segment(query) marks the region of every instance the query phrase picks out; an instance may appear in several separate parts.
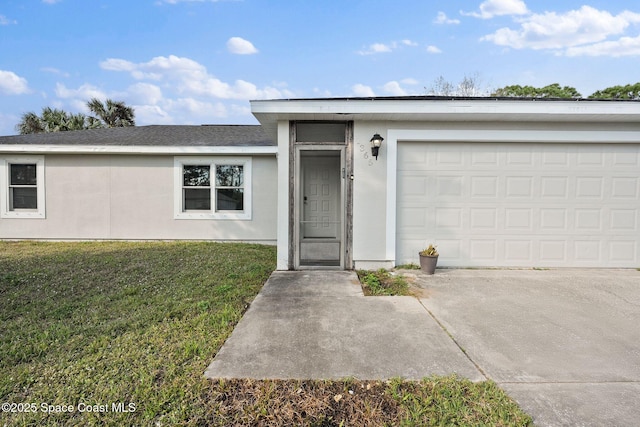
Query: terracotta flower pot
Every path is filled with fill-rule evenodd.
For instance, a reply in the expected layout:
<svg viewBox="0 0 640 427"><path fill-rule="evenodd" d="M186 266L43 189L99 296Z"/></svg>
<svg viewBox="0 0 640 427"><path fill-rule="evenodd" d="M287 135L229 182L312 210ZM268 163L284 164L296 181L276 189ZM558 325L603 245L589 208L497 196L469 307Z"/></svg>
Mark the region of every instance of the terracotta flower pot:
<svg viewBox="0 0 640 427"><path fill-rule="evenodd" d="M429 275L431 275L435 273L438 257L437 255L435 256L420 255L420 262L421 270L425 273Z"/></svg>

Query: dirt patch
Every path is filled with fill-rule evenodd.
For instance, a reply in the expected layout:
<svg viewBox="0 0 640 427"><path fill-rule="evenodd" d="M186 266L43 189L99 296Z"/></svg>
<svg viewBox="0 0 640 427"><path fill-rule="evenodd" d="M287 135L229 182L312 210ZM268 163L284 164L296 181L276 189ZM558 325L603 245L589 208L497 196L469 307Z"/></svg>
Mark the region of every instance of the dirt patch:
<svg viewBox="0 0 640 427"><path fill-rule="evenodd" d="M212 424L265 426L298 425L337 426L346 423L351 426L392 425L399 419L400 406L388 392L386 383L378 381L352 381L348 380L335 382L321 381L273 380L263 381L244 379L216 380L212 385L209 398L209 406L215 409L214 413L210 413Z"/></svg>
<svg viewBox="0 0 640 427"><path fill-rule="evenodd" d="M396 270L397 274L401 274L404 278L408 285L409 294L417 298L428 298L432 295L432 291L421 286L418 277L418 273L415 272L415 270Z"/></svg>

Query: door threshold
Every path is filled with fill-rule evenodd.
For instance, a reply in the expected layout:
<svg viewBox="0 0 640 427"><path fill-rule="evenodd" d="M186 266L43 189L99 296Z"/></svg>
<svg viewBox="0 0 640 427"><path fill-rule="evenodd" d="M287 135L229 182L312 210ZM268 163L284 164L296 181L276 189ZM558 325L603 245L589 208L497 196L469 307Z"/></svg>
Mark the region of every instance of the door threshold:
<svg viewBox="0 0 640 427"><path fill-rule="evenodd" d="M344 269L340 266L333 266L313 265L303 265L299 267L295 270L299 271L312 270L318 270L337 271L344 271Z"/></svg>

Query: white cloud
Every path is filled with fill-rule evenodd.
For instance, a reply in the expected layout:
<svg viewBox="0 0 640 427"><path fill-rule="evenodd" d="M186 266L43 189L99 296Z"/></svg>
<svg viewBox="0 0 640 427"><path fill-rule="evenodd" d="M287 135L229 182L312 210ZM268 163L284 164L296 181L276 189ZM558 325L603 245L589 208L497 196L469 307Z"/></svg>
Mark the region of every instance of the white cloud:
<svg viewBox="0 0 640 427"><path fill-rule="evenodd" d="M479 5L480 11L467 13L461 11L461 14L475 17L483 19L489 19L496 16L511 15L525 15L529 12L525 3L523 0L487 0Z"/></svg>
<svg viewBox="0 0 640 427"><path fill-rule="evenodd" d="M171 55L168 57L158 56L145 63L140 63L136 64L126 60L110 58L100 64L103 69L114 71L128 71L136 79L140 80L147 79L157 81L169 78L179 78L200 80L206 76L206 68L197 62L187 58Z"/></svg>
<svg viewBox="0 0 640 427"><path fill-rule="evenodd" d="M94 86L86 83L82 85L76 89L69 89L63 84L57 82L55 92L58 97L64 99L79 99L88 100L95 97L96 98L103 99L107 98L107 94Z"/></svg>
<svg viewBox="0 0 640 427"><path fill-rule="evenodd" d="M419 81L413 78L405 78L400 81L400 83L407 85L415 85L419 84Z"/></svg>
<svg viewBox="0 0 640 427"><path fill-rule="evenodd" d="M228 113L226 106L220 102L214 103L197 100L193 98L180 98L171 102L170 107L172 111L181 111L188 112L193 117L200 117L204 118L215 117L226 117ZM202 123L203 119L198 121Z"/></svg>
<svg viewBox="0 0 640 427"><path fill-rule="evenodd" d="M250 82L239 79L232 83L225 82L208 73L207 69L201 64L188 58L172 56L166 57L156 57L147 62L135 63L125 60L111 58L100 63L101 68L112 71L122 71L130 73L132 77L138 80L148 80L162 82L170 82L179 94L188 94L196 96L204 96L225 99L240 99L244 100L289 97L293 97L293 93L285 88L279 88L268 86L261 88Z"/></svg>
<svg viewBox="0 0 640 427"><path fill-rule="evenodd" d="M42 0L43 3L48 4L55 4L60 2L63 0Z"/></svg>
<svg viewBox="0 0 640 427"><path fill-rule="evenodd" d="M163 99L163 94L161 88L155 85L147 83L140 82L133 85L129 86L127 92L132 103L137 104L145 104L156 105L160 103Z"/></svg>
<svg viewBox="0 0 640 427"><path fill-rule="evenodd" d="M404 39L400 41L395 41L387 44L383 43L374 43L370 45L364 49L356 52L360 55L370 55L382 53L389 53L403 46L407 46L412 47L418 46L418 43L408 39Z"/></svg>
<svg viewBox="0 0 640 427"><path fill-rule="evenodd" d="M155 105L135 105L131 105L134 109L136 124L140 125L157 124L167 125L170 124L175 124L173 117L169 113L159 106Z"/></svg>
<svg viewBox="0 0 640 427"><path fill-rule="evenodd" d="M228 51L234 54L245 55L255 54L259 52L251 42L240 37L231 37L226 44Z"/></svg>
<svg viewBox="0 0 640 427"><path fill-rule="evenodd" d="M41 71L53 74L59 75L66 78L70 77L70 74L68 73L53 67L43 67L42 69L41 67Z"/></svg>
<svg viewBox="0 0 640 427"><path fill-rule="evenodd" d="M322 89L314 86L313 90L314 96L318 98L327 98L332 97L332 95L331 91L327 89Z"/></svg>
<svg viewBox="0 0 640 427"><path fill-rule="evenodd" d="M106 93L94 86L86 83L80 86L76 89L67 88L64 84L58 83L57 82L55 90L56 96L64 101L73 107L73 109L87 113L89 111L86 105L87 101L94 97L103 100L109 97ZM62 103L57 104L53 103L56 108L64 108Z"/></svg>
<svg viewBox="0 0 640 427"><path fill-rule="evenodd" d="M0 70L0 93L11 95L16 95L23 94L31 92L30 91L27 80L10 71Z"/></svg>
<svg viewBox="0 0 640 427"><path fill-rule="evenodd" d="M437 54L442 53L441 49L433 45L428 45L426 49L428 53Z"/></svg>
<svg viewBox="0 0 640 427"><path fill-rule="evenodd" d="M540 14L534 14L518 20L520 27L516 29L504 27L489 35L482 37L481 40L493 42L497 45L510 47L516 49L549 49L560 50L575 47L582 45L584 49L574 50L575 53L580 50L589 51L589 44L604 42L609 37L623 34L626 29L632 24L640 23L640 14L626 11L614 16L610 12L598 10L589 6L583 6L579 9L560 14L553 12L547 12Z"/></svg>
<svg viewBox="0 0 640 427"><path fill-rule="evenodd" d="M249 105L245 104L231 104L230 108L231 112L233 115L242 116L251 116L251 109Z"/></svg>
<svg viewBox="0 0 640 427"><path fill-rule="evenodd" d="M612 57L633 56L640 56L640 36L636 37L623 37L615 41L609 41L583 46L570 47L563 53L567 56L608 56Z"/></svg>
<svg viewBox="0 0 640 427"><path fill-rule="evenodd" d="M352 86L352 90L353 96L358 97L374 97L376 96L372 88L368 86L361 84L354 84L356 85Z"/></svg>
<svg viewBox="0 0 640 427"><path fill-rule="evenodd" d="M460 24L460 20L456 19L452 19L448 18L446 14L444 12L440 11L437 15L438 16L434 19L433 23L443 25L443 24L447 24L451 25Z"/></svg>
<svg viewBox="0 0 640 427"><path fill-rule="evenodd" d="M394 96L406 96L408 92L401 87L399 82L395 81L390 81L383 86L383 90L387 93L388 93Z"/></svg>
<svg viewBox="0 0 640 427"><path fill-rule="evenodd" d="M161 0L156 3L158 4L166 3L169 4L176 4L188 2L209 2L214 3L222 0Z"/></svg>
<svg viewBox="0 0 640 427"><path fill-rule="evenodd" d="M17 21L8 19L6 16L2 15L0 15L0 26L5 26L15 24L17 24Z"/></svg>
<svg viewBox="0 0 640 427"><path fill-rule="evenodd" d="M251 99L292 98L296 95L287 88L287 83L279 81L263 86L241 79L233 81L224 81L211 74L205 66L189 58L171 55L155 57L145 62L134 62L119 58L110 58L99 63L103 70L126 73L135 81L124 92L116 95L134 107L136 114L136 122L141 125L152 124L197 124L219 122L229 119L236 123L254 122L248 105L239 106L234 103Z"/></svg>
<svg viewBox="0 0 640 427"><path fill-rule="evenodd" d="M388 45L381 43L375 43L370 45L366 48L366 49L358 51L357 53L361 55L370 55L380 53L387 53L392 51L391 47Z"/></svg>
<svg viewBox="0 0 640 427"><path fill-rule="evenodd" d="M100 67L103 69L113 71L133 71L136 67L134 63L125 60L113 58L108 59L100 63Z"/></svg>

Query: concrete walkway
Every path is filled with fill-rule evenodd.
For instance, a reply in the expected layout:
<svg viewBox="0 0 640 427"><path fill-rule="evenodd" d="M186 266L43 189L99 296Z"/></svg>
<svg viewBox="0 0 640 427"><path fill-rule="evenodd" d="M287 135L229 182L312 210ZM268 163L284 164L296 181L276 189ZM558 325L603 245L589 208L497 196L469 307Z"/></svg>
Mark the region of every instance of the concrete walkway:
<svg viewBox="0 0 640 427"><path fill-rule="evenodd" d="M418 379L434 374L445 375L453 373L475 380L485 379L480 373L418 301L412 297L364 297L355 272L315 271L298 272L274 272L204 374L209 378L334 379L349 377L361 379L385 379L395 377Z"/></svg>
<svg viewBox="0 0 640 427"><path fill-rule="evenodd" d="M424 292L422 297L364 297L354 272L274 272L205 373L210 378L224 377L330 379L353 377L361 379L384 379L398 376L410 379L455 373L475 381L493 379L530 414L537 426L636 426L640 413L640 272L633 270L439 270L435 276L425 276L413 271L406 272Z"/></svg>

